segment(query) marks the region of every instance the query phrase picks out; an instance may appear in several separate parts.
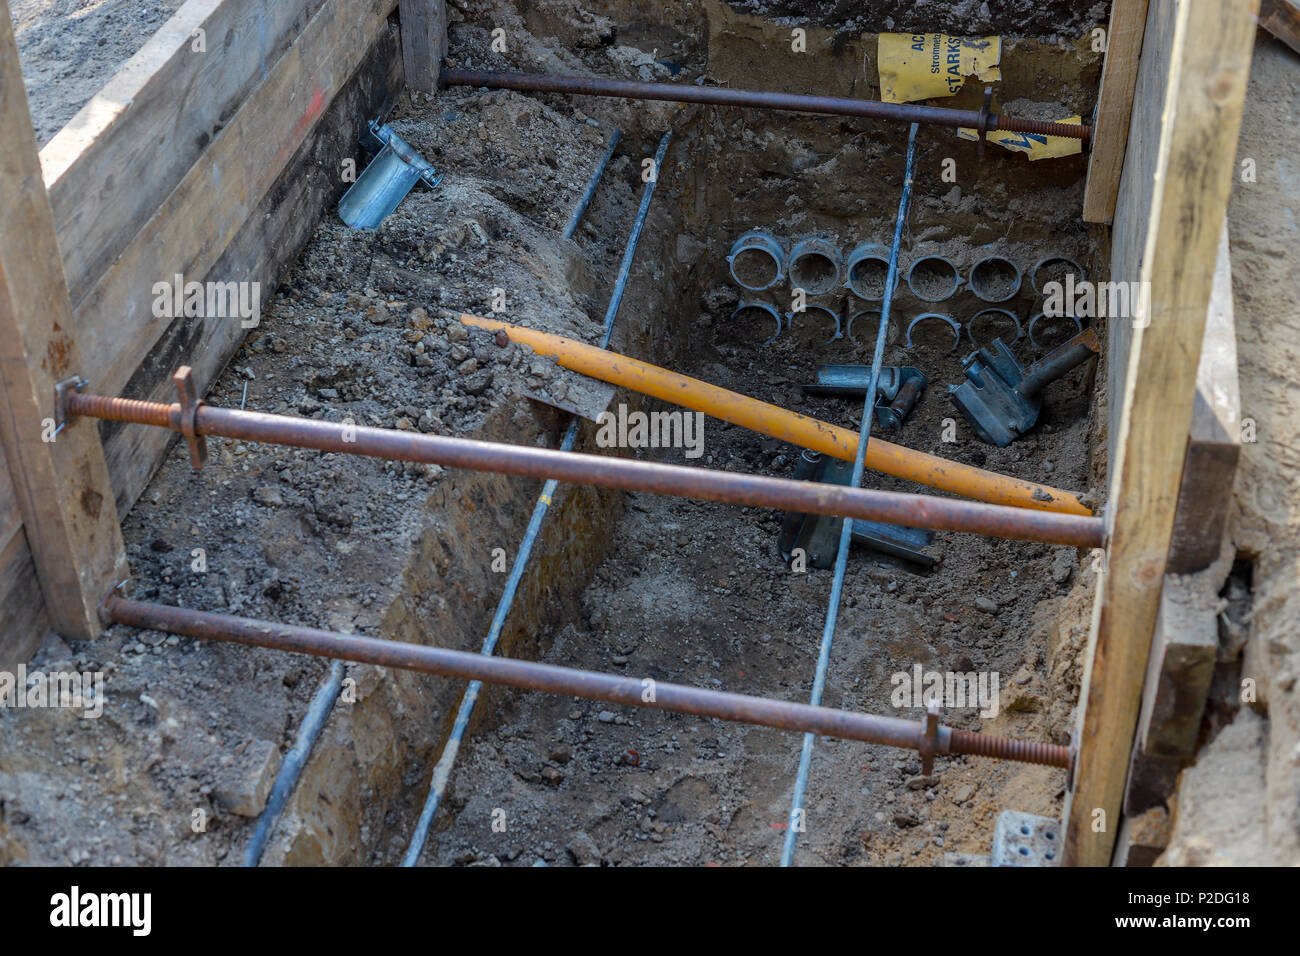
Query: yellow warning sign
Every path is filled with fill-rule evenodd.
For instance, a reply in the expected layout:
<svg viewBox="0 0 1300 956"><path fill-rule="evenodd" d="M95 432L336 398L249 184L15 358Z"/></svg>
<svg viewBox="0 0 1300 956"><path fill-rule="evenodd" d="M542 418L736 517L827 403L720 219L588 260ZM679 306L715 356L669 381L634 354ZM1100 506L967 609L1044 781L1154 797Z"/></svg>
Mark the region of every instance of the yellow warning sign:
<svg viewBox="0 0 1300 956"><path fill-rule="evenodd" d="M1030 161L1074 155L1082 153L1082 142L1078 139L1008 131L1004 130L994 130L987 133L987 141L1013 151L1027 154ZM959 138L972 141L978 141L978 131L972 128L958 128L957 134ZM1062 123L1073 124L1082 123L1080 114L1055 120Z"/></svg>
<svg viewBox="0 0 1300 956"><path fill-rule="evenodd" d="M957 37L940 34L903 34L881 33L878 42L878 66L882 101L894 103L913 102L931 98L952 96L959 92L968 77L975 76L982 81L1000 81L1001 37Z"/></svg>

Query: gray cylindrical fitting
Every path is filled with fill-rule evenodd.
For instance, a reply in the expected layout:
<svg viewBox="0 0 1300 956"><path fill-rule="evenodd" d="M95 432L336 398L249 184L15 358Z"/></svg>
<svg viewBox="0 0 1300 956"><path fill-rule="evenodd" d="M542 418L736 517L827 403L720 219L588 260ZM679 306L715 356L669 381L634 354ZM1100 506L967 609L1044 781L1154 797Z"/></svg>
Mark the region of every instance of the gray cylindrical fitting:
<svg viewBox="0 0 1300 956"><path fill-rule="evenodd" d="M811 324L810 319L822 318L828 319L834 327L834 333L828 338L823 340L821 344L828 344L843 337L839 313L826 305L807 303L803 311L787 313L787 327L793 332L796 324L805 327Z"/></svg>
<svg viewBox="0 0 1300 956"><path fill-rule="evenodd" d="M1056 321L1070 320L1075 324L1075 334L1081 333L1083 329L1083 323L1078 317L1070 315L1062 316L1047 316L1042 311L1032 317L1028 325L1028 336L1032 347L1036 350L1042 351L1045 347L1040 345L1035 335L1035 328L1041 320Z"/></svg>
<svg viewBox="0 0 1300 956"><path fill-rule="evenodd" d="M976 336L975 327L977 322L984 316L1000 316L1008 320L1014 325L1015 335L1013 339L1002 338L1004 342L1009 345L1021 339L1024 334L1024 329L1017 315L1013 311L1003 308L989 308L981 310L971 317L966 326L967 333L973 346L979 348L996 338L1001 338L1001 335L986 339Z"/></svg>
<svg viewBox="0 0 1300 956"><path fill-rule="evenodd" d="M853 249L847 260L845 286L859 298L865 301L879 301L884 298L889 266L889 249L880 243L864 242Z"/></svg>
<svg viewBox="0 0 1300 956"><path fill-rule="evenodd" d="M785 253L781 242L770 233L760 230L752 230L742 235L733 245L727 259L732 279L740 286L751 291L763 291L777 284L784 276Z"/></svg>
<svg viewBox="0 0 1300 956"><path fill-rule="evenodd" d="M813 237L795 243L788 258L787 270L792 287L801 289L808 295L824 295L841 286L843 273L843 259L840 249L833 243L823 238Z"/></svg>
<svg viewBox="0 0 1300 956"><path fill-rule="evenodd" d="M860 345L873 346L878 335L881 309L865 309L855 308L850 304L848 321L846 328L846 335L854 345ZM860 340L854 329L860 322L866 323L872 326L874 330L873 334ZM893 345L899 338L898 328L891 323L891 327L887 335L886 344Z"/></svg>
<svg viewBox="0 0 1300 956"><path fill-rule="evenodd" d="M938 302L950 298L958 289L961 282L960 273L954 264L944 256L936 255L929 255L918 258L908 270L907 281L912 292L918 299L928 302ZM943 276L951 276L950 281Z"/></svg>
<svg viewBox="0 0 1300 956"><path fill-rule="evenodd" d="M940 320L948 325L954 336L954 342L951 350L956 348L960 341L960 325L948 315L937 313L925 313L915 317L908 326L907 333L906 346L909 350L915 347L912 338L913 329L922 321L934 319Z"/></svg>
<svg viewBox="0 0 1300 956"><path fill-rule="evenodd" d="M1086 277L1083 269L1071 258L1061 255L1049 255L1039 260L1033 267L1030 273L1031 285L1036 294L1045 295L1043 286L1051 280L1050 276L1044 277L1040 273L1044 267L1054 263L1063 263L1065 267L1061 272L1073 272L1076 284L1084 281Z"/></svg>
<svg viewBox="0 0 1300 956"><path fill-rule="evenodd" d="M783 327L781 314L775 307L767 303L755 301L741 301L731 315L732 321L748 322L756 325L766 319L772 322L772 334L761 341L761 345L768 345L780 335ZM760 338L760 333L750 337L755 339Z"/></svg>
<svg viewBox="0 0 1300 956"><path fill-rule="evenodd" d="M968 280L968 287L980 299L987 302L1004 302L1012 298L1019 292L1022 282L1022 272L1015 263L1003 256L993 255L981 259L971 267Z"/></svg>

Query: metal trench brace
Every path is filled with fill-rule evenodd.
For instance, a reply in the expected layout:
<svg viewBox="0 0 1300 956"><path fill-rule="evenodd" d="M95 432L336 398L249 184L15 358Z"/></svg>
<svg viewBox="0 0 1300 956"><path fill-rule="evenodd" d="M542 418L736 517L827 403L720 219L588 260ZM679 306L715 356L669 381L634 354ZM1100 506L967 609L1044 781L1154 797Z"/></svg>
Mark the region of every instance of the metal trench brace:
<svg viewBox="0 0 1300 956"><path fill-rule="evenodd" d="M967 356L962 365L968 381L949 387L950 397L982 441L1004 447L1031 430L1036 423L1042 406L1041 392L1047 385L1100 352L1100 343L1095 329L1089 328L1027 367L1023 369L1001 338Z"/></svg>
<svg viewBox="0 0 1300 956"><path fill-rule="evenodd" d="M388 215L392 213L417 182L423 181L430 189L438 187L443 178L429 162L407 143L387 123L381 124L377 118L369 123L368 136L362 134L361 143L374 158L340 200L338 210L341 219L352 229L376 229Z"/></svg>
<svg viewBox="0 0 1300 956"><path fill-rule="evenodd" d="M907 366L881 367L873 413L876 423L883 428L895 428L901 425L914 408L928 384L928 379L918 368ZM871 367L860 365L822 365L818 367L816 384L802 386L803 394L812 396L865 398L871 379Z"/></svg>
<svg viewBox="0 0 1300 956"><path fill-rule="evenodd" d="M788 512L784 516L778 544L783 559L789 564L794 560L796 550L801 550L809 568L826 569L832 567L844 519ZM924 549L933 541L933 531L860 519L852 519L851 541L881 553L930 569L938 562L938 557ZM853 462L835 459L805 449L796 464L792 478L839 485L850 485L852 477Z"/></svg>

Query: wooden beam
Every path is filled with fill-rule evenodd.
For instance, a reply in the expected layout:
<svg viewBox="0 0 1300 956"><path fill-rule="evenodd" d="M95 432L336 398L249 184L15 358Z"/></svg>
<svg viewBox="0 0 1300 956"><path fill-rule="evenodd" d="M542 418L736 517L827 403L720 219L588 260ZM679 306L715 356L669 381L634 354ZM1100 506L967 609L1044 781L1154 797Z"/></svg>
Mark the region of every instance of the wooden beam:
<svg viewBox="0 0 1300 956"><path fill-rule="evenodd" d="M1300 8L1291 0L1262 0L1259 17L1259 25L1295 51L1300 53Z"/></svg>
<svg viewBox="0 0 1300 956"><path fill-rule="evenodd" d="M1219 556L1232 500L1232 494L1240 452L1242 427L1236 339L1227 228L1225 221L1221 236L1200 358L1195 401L1168 562L1168 573L1191 574L1209 567Z"/></svg>
<svg viewBox="0 0 1300 956"><path fill-rule="evenodd" d="M372 117L384 114L400 94L404 80L397 26L389 22L355 75L337 95L310 141L304 142L210 272L213 276L241 275L260 283L263 301L269 301L278 281L312 236L322 214L332 215L337 200L348 184L336 175L346 158L360 159L358 139ZM134 372L123 391L130 396L165 402L175 400L171 376L178 365L191 364L199 390L204 393L242 344L246 332L237 323L201 322L181 318L173 320ZM168 430L104 423L99 426L120 514L126 512L140 496L175 435Z"/></svg>
<svg viewBox="0 0 1300 956"><path fill-rule="evenodd" d="M324 0L188 0L39 153L63 255L64 269L73 303L81 301L231 118L245 97L266 75L320 7Z"/></svg>
<svg viewBox="0 0 1300 956"><path fill-rule="evenodd" d="M106 394L119 394L149 350L169 325L153 315L153 286L179 273L187 281L250 282L247 274L211 275L211 270L353 72L385 26L394 0L328 0L217 136L86 297L76 306L78 339L85 353L96 355L95 388ZM239 317L193 320L240 323Z"/></svg>
<svg viewBox="0 0 1300 956"><path fill-rule="evenodd" d="M1109 222L1113 217L1119 190L1147 14L1148 0L1114 0L1106 41L1106 54L1100 86L1085 188L1082 219L1089 222Z"/></svg>
<svg viewBox="0 0 1300 956"><path fill-rule="evenodd" d="M1065 861L1077 865L1107 865L1111 860L1152 635L1165 570L1194 401L1197 370L1218 245L1234 171L1235 153L1254 39L1253 0L1152 0L1152 6L1172 4L1172 28L1164 105L1135 104L1134 121L1159 128L1158 157L1140 271L1150 304L1133 331L1123 394L1110 397L1122 404L1107 506L1109 533L1105 569L1098 580L1082 694L1074 786L1066 805Z"/></svg>
<svg viewBox="0 0 1300 956"><path fill-rule="evenodd" d="M1167 576L1162 592L1152 644L1134 748L1149 756L1186 760L1193 756L1218 654L1217 608L1215 602L1217 587L1191 577Z"/></svg>
<svg viewBox="0 0 1300 956"><path fill-rule="evenodd" d="M7 0L0 0L0 434L19 509L53 627L69 637L90 638L102 631L96 608L106 593L126 572L125 553L99 436L93 422L76 423L51 440L55 383L72 375L86 373L63 272L48 197L44 187Z"/></svg>
<svg viewBox="0 0 1300 956"><path fill-rule="evenodd" d="M444 0L400 0L401 39L407 86L411 89L429 93L437 92L441 65L447 49L447 18Z"/></svg>
<svg viewBox="0 0 1300 956"><path fill-rule="evenodd" d="M44 600L22 524L22 520L3 448L0 445L0 614L5 624L0 630L0 669L12 671L17 665L29 659L39 645L49 626Z"/></svg>

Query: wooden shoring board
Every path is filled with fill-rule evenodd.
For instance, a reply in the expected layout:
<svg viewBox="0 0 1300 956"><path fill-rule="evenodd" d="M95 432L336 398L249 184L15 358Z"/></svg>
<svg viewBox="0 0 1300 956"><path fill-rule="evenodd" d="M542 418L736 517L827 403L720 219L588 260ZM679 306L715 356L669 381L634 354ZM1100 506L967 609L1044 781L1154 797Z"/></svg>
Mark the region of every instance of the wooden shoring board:
<svg viewBox="0 0 1300 956"><path fill-rule="evenodd" d="M441 66L447 48L447 17L444 0L401 0L399 7L401 23L401 39L406 80L408 88L428 93L437 92Z"/></svg>
<svg viewBox="0 0 1300 956"><path fill-rule="evenodd" d="M82 300L230 119L244 99L271 69L320 7L323 0L188 0L39 153L49 194L72 302Z"/></svg>
<svg viewBox="0 0 1300 956"><path fill-rule="evenodd" d="M1242 421L1228 232L1226 221L1221 234L1198 371L1197 390L1166 573L1191 574L1205 569L1218 558L1232 502L1232 495L1242 442Z"/></svg>
<svg viewBox="0 0 1300 956"><path fill-rule="evenodd" d="M1118 196L1148 10L1148 0L1113 0L1111 15L1106 37L1106 55L1099 92L1085 187L1082 218L1088 222L1110 222L1113 216Z"/></svg>
<svg viewBox="0 0 1300 956"><path fill-rule="evenodd" d="M211 275L211 270L290 160L381 32L395 0L328 0L128 245L76 309L75 334L84 353L98 357L94 373L96 391L118 395L171 320L154 316L154 285L181 274L184 281L249 282L248 275ZM195 319L199 321L241 322L239 317Z"/></svg>
<svg viewBox="0 0 1300 956"><path fill-rule="evenodd" d="M1253 0L1152 0L1150 13L1171 23L1164 102L1135 101L1131 128L1159 129L1154 179L1138 275L1149 291L1149 307L1131 331L1127 353L1112 353L1111 361L1127 365L1120 402L1119 432L1115 434L1107 512L1109 537L1093 612L1076 738L1078 750L1073 786L1066 803L1065 862L1077 865L1108 865L1111 859L1174 519L1194 401L1199 358L1220 235L1235 167L1235 152L1253 46L1254 29ZM1131 280L1121 269L1112 271L1111 281ZM1149 30L1142 58L1152 44Z"/></svg>
<svg viewBox="0 0 1300 956"><path fill-rule="evenodd" d="M1259 18L1260 26L1269 32L1296 52L1300 54L1300 7L1292 0L1262 0Z"/></svg>
<svg viewBox="0 0 1300 956"><path fill-rule="evenodd" d="M324 210L331 216L338 198L347 185L338 181L337 172L345 158L355 158L360 166L358 139L369 119L380 114L401 94L403 72L397 27L390 23L351 80L340 90L310 141L305 141L211 271L216 275L239 273L260 284L264 303L270 300L279 279L311 238ZM178 365L189 364L201 394L238 351L246 333L238 324L176 318L140 363L125 388L126 395L162 402L175 401L171 376ZM140 496L176 435L164 429L100 422L100 431L120 514L126 512ZM255 387L249 397L250 407L256 402Z"/></svg>
<svg viewBox="0 0 1300 956"><path fill-rule="evenodd" d="M49 625L32 555L23 527L22 519L3 447L0 445L0 618L4 619L0 631L0 669L12 671L16 665L28 660L39 644Z"/></svg>
<svg viewBox="0 0 1300 956"><path fill-rule="evenodd" d="M67 637L92 638L102 630L98 615L98 603L127 570L124 548L102 448L93 422L77 422L56 435L53 429L55 384L82 369L83 345L78 339L56 239L52 214L43 180L7 0L0 0L0 437L27 545L30 549L51 625ZM0 659L19 655L31 638L0 628L0 646ZM6 544L5 563L12 569L22 563L16 533Z"/></svg>

